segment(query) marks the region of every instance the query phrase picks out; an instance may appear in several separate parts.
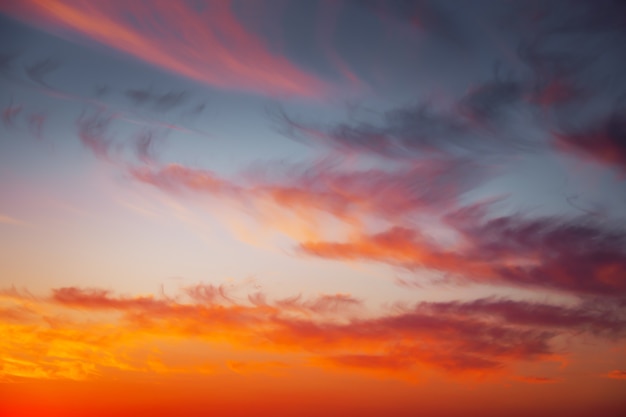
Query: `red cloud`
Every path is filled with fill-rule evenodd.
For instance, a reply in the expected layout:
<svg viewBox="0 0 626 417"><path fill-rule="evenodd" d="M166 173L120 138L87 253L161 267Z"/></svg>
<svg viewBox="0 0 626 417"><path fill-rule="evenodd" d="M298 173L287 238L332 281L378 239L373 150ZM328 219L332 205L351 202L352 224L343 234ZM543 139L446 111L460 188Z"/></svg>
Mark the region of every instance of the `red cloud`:
<svg viewBox="0 0 626 417"><path fill-rule="evenodd" d="M490 219L485 219L484 215L470 208L449 216L450 224L460 232L468 242L465 254L469 259L479 259L492 265L495 275L501 282L517 285L557 290L580 294L590 294L617 297L626 296L626 233L620 226L613 227L593 222L586 218L577 218L566 220L548 217L532 219L527 219L520 216L509 216Z"/></svg>
<svg viewBox="0 0 626 417"><path fill-rule="evenodd" d="M560 379L548 377L536 376L523 376L515 378L519 381L532 384L547 384L556 383L562 380L560 380Z"/></svg>
<svg viewBox="0 0 626 417"><path fill-rule="evenodd" d="M620 229L611 230L604 226L579 219L565 220L550 218L526 219L516 216L487 219L481 211L471 207L467 207L446 216L447 222L461 238L455 245L442 245L431 241L414 228L395 227L383 232L374 234L363 233L343 242L310 241L301 243L299 247L302 252L324 258L344 260L367 260L381 262L414 270L423 269L440 271L459 281L472 281L550 289L582 295L587 294L621 297L626 296L626 232Z"/></svg>
<svg viewBox="0 0 626 417"><path fill-rule="evenodd" d="M455 302L422 303L418 307L439 314L467 317L474 316L489 317L509 323L537 328L549 328L576 331L585 331L598 335L607 335L613 337L620 337L626 334L626 317L619 307L605 302L586 302L576 306L562 306L538 303L489 298L476 300L469 302Z"/></svg>
<svg viewBox="0 0 626 417"><path fill-rule="evenodd" d="M614 166L623 171L626 171L626 115L617 113L608 117L600 123L578 131L569 133L565 132L555 134L557 141L557 145L566 150L595 161Z"/></svg>
<svg viewBox="0 0 626 417"><path fill-rule="evenodd" d="M412 269L425 268L475 276L487 276L490 272L489 265L479 261L466 260L461 254L443 249L416 230L402 227L395 227L381 233L359 235L346 242L302 242L298 248L304 253L325 258L345 260L365 260L382 262Z"/></svg>
<svg viewBox="0 0 626 417"><path fill-rule="evenodd" d="M244 26L233 9L231 1L221 1L198 4L158 0L147 3L141 2L112 1L95 3L84 0L57 0L51 1L30 0L18 2L3 2L0 9L4 12L55 32L67 29L172 72L216 87L277 95L294 95L310 97L317 97L328 92L328 86L314 76L300 69L286 58L272 52L264 40Z"/></svg>

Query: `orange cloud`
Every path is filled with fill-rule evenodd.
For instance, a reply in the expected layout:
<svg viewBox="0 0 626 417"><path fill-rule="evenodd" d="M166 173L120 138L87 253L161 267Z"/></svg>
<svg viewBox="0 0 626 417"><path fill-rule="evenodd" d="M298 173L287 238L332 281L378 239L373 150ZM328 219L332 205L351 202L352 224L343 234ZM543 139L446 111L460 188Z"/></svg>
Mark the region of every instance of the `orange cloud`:
<svg viewBox="0 0 626 417"><path fill-rule="evenodd" d="M198 3L157 0L148 3L119 1L97 2L82 0L29 0L18 2L3 2L0 7L1 11L54 32L69 30L113 48L166 70L215 87L275 95L293 95L309 97L318 97L327 93L330 89L323 81L299 68L283 56L273 53L265 41L245 27L236 14L231 1L219 1Z"/></svg>
<svg viewBox="0 0 626 417"><path fill-rule="evenodd" d="M626 380L626 371L622 370L613 370L606 374L606 375L608 378L617 379L622 379Z"/></svg>
<svg viewBox="0 0 626 417"><path fill-rule="evenodd" d="M279 374L283 369L290 367L286 363L278 361L251 362L249 361L228 361L227 364L228 368L235 372L241 374L256 373L260 373Z"/></svg>
<svg viewBox="0 0 626 417"><path fill-rule="evenodd" d="M550 384L559 382L561 380L557 378L538 376L521 376L516 378L518 381L533 384Z"/></svg>
<svg viewBox="0 0 626 417"><path fill-rule="evenodd" d="M360 318L337 314L339 308L348 308L357 302L348 295L322 295L316 299L304 300L298 297L285 300L269 301L262 295L251 296L249 303L235 302L235 297L219 287L197 285L172 298L147 296L123 297L100 290L86 290L72 287L56 289L49 298L33 298L24 294L8 292L10 301L18 305L34 305L27 315L5 315L0 322L5 337L0 343L0 349L3 353L0 367L3 378L91 379L100 377L114 370L130 372L191 372L192 363L169 365L156 354L154 347L169 340L184 340L205 343L208 350L225 343L233 347L228 352L280 352L286 362L304 355L317 365L353 369L368 369L403 376L415 375L419 369L433 369L456 375L494 374L506 373L510 363L523 361L551 361L558 357L552 340L564 330L557 327L509 320L504 316L490 315L479 309L470 309L463 315L446 311L447 304L419 304L414 307L369 318ZM224 357L227 365L239 372L272 370L276 364L263 365L264 361ZM582 322L572 329L584 329L586 323ZM206 361L197 365L206 368Z"/></svg>

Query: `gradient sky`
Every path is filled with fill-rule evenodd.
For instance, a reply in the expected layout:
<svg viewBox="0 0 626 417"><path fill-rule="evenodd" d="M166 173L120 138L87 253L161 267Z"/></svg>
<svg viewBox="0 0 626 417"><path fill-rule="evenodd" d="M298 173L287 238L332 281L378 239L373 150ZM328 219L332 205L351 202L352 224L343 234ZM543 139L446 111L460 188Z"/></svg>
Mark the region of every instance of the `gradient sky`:
<svg viewBox="0 0 626 417"><path fill-rule="evenodd" d="M0 0L0 416L203 416L208 415L345 416L626 416L626 48L625 3L608 0L501 1L353 0L330 1Z"/></svg>

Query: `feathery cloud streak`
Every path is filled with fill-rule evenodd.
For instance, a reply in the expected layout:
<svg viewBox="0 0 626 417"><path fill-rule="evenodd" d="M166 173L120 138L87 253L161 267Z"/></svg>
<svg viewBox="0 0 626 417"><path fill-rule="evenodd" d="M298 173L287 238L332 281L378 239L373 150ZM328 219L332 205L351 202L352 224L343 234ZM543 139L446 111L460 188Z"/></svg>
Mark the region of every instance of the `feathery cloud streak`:
<svg viewBox="0 0 626 417"><path fill-rule="evenodd" d="M57 0L51 1L29 0L25 2L6 2L0 8L3 12L54 32L78 34L179 75L219 88L282 96L318 97L328 94L329 86L314 75L301 69L285 57L273 52L261 37L247 29L237 16L232 1L222 1L195 3L188 1L177 2L157 1L151 3L114 1L103 3L78 0Z"/></svg>

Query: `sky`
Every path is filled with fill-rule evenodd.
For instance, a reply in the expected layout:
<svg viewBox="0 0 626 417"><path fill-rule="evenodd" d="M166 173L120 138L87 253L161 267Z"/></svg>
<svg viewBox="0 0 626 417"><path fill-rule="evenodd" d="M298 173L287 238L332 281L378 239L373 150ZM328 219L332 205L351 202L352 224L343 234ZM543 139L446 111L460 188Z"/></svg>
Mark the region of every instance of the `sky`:
<svg viewBox="0 0 626 417"><path fill-rule="evenodd" d="M622 1L400 0L145 0L0 0L0 416L246 416L250 415L299 416L621 416L626 414L626 54L626 7Z"/></svg>

